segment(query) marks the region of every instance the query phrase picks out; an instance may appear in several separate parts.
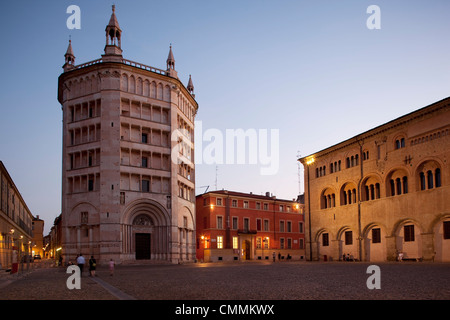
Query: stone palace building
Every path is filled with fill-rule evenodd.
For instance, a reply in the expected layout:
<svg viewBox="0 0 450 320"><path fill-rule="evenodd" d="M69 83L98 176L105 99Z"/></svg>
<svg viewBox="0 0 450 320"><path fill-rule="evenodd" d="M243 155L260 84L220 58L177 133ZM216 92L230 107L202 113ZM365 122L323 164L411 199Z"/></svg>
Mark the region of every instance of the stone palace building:
<svg viewBox="0 0 450 320"><path fill-rule="evenodd" d="M404 259L421 260L450 261L450 98L446 98L325 149L299 159L304 167L306 198L305 202L306 248L306 257L310 260L340 260L347 255L361 261L387 261L396 260L401 253Z"/></svg>
<svg viewBox="0 0 450 320"><path fill-rule="evenodd" d="M159 69L124 59L121 46L122 32L114 10L106 29L106 42L104 53L100 59L77 65L70 40L65 57L64 72L60 75L58 83L58 100L61 104L63 113L62 180L62 253L64 262L73 261L80 252L86 257L94 256L100 263L106 263L112 258L118 263L137 260L162 260L174 263L195 258L195 194L193 141L194 137L194 119L198 108L190 75L186 86L178 79L172 47L170 47L166 70Z"/></svg>

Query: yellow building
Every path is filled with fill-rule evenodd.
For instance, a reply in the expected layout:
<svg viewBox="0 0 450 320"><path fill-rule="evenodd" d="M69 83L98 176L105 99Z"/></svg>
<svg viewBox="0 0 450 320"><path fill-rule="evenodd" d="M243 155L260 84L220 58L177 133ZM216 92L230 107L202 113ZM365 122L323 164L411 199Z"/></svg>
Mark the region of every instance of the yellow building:
<svg viewBox="0 0 450 320"><path fill-rule="evenodd" d="M28 260L24 259L31 254L32 223L33 217L15 184L5 167L2 161L0 161L0 269L10 269L13 263L17 263Z"/></svg>
<svg viewBox="0 0 450 320"><path fill-rule="evenodd" d="M44 224L44 220L40 219L38 214L34 219L33 217L32 226L32 255L34 258L38 258L38 256L42 258L44 257L43 253L44 243L43 238Z"/></svg>
<svg viewBox="0 0 450 320"><path fill-rule="evenodd" d="M361 261L391 261L399 258L419 260L450 261L450 166L450 98L446 98L325 149L300 159L305 169L306 211L305 217L307 260L341 260L348 257Z"/></svg>

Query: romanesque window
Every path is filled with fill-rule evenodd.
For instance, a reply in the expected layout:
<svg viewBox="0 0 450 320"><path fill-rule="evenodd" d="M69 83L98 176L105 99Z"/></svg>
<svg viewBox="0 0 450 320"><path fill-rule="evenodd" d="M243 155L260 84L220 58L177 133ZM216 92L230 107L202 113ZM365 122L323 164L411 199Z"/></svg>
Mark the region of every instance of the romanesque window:
<svg viewBox="0 0 450 320"><path fill-rule="evenodd" d="M389 181L386 187L387 187L387 196L394 196L398 195L407 194L408 192L408 178L402 170L398 170L389 175Z"/></svg>
<svg viewBox="0 0 450 320"><path fill-rule="evenodd" d="M405 146L405 138L401 137L403 138L399 138L395 140L395 149L397 149L404 148Z"/></svg>
<svg viewBox="0 0 450 320"><path fill-rule="evenodd" d="M378 180L374 177L370 177L364 180L362 187L362 201L368 201L378 199L380 198L380 184Z"/></svg>
<svg viewBox="0 0 450 320"><path fill-rule="evenodd" d="M363 152L363 160L366 161L364 160L369 160L369 150L368 152L367 150Z"/></svg>
<svg viewBox="0 0 450 320"><path fill-rule="evenodd" d="M341 160L337 161L330 163L330 173L334 173L340 171L341 171Z"/></svg>
<svg viewBox="0 0 450 320"><path fill-rule="evenodd" d="M342 186L340 194L341 204L342 205L348 205L356 203L356 186L352 183L347 183Z"/></svg>
<svg viewBox="0 0 450 320"><path fill-rule="evenodd" d="M434 161L428 161L418 166L418 190L424 190L431 189L441 187L442 184L441 179L441 170L438 164Z"/></svg>
<svg viewBox="0 0 450 320"><path fill-rule="evenodd" d="M326 175L326 166L323 166L316 168L316 178L321 177Z"/></svg>
<svg viewBox="0 0 450 320"><path fill-rule="evenodd" d="M336 206L336 199L335 194L331 189L327 188L327 189L323 191L321 197L321 201L320 205L321 209L326 209L331 208Z"/></svg>

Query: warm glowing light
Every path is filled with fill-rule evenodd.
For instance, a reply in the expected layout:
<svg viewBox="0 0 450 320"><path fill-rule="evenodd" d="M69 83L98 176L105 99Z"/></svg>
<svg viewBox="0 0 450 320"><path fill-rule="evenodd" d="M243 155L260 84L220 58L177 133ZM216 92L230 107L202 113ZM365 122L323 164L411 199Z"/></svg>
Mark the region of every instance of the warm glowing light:
<svg viewBox="0 0 450 320"><path fill-rule="evenodd" d="M311 158L307 160L306 163L308 165L309 165L315 162L315 159L313 158Z"/></svg>
<svg viewBox="0 0 450 320"><path fill-rule="evenodd" d="M210 204L210 208L213 209L214 207L214 205L212 204Z"/></svg>
<svg viewBox="0 0 450 320"><path fill-rule="evenodd" d="M58 251L62 250L62 247L60 247L55 250Z"/></svg>
<svg viewBox="0 0 450 320"><path fill-rule="evenodd" d="M204 236L202 234L201 239L204 240Z"/></svg>

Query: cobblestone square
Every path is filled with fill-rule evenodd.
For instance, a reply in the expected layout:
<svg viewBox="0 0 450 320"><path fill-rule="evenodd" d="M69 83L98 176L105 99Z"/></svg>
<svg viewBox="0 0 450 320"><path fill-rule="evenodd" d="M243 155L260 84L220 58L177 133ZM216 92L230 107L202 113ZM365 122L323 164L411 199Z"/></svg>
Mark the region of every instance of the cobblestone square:
<svg viewBox="0 0 450 320"><path fill-rule="evenodd" d="M148 300L371 300L450 300L450 264L442 263L409 262L401 263L379 263L381 289L368 289L366 282L371 274L366 272L370 263L354 262L282 262L278 263L264 262L249 262L245 263L201 263L181 265L169 265L153 264L116 266L114 275L110 276L107 267L99 266L95 277L89 277L86 270L81 277L81 289L67 289L66 282L69 276L64 267L53 267L33 268L30 272L19 275L2 275L0 279L0 300L114 300L125 299Z"/></svg>

